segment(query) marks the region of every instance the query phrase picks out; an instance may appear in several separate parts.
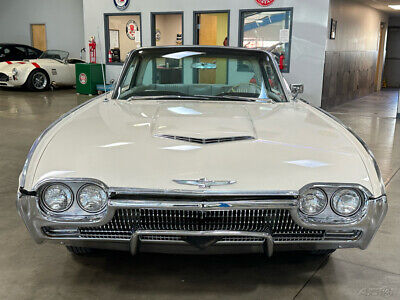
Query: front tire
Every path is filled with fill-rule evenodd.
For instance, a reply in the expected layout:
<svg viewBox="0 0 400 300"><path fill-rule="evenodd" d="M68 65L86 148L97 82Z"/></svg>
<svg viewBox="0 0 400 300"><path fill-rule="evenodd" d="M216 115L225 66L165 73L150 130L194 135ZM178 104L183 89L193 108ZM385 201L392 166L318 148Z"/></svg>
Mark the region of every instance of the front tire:
<svg viewBox="0 0 400 300"><path fill-rule="evenodd" d="M95 251L94 249L90 248L82 247L66 246L67 250L75 255L80 256L86 256L94 253Z"/></svg>
<svg viewBox="0 0 400 300"><path fill-rule="evenodd" d="M30 74L27 80L27 86L29 90L34 91L45 91L49 89L50 85L50 80L48 74L43 70L35 70L30 73Z"/></svg>

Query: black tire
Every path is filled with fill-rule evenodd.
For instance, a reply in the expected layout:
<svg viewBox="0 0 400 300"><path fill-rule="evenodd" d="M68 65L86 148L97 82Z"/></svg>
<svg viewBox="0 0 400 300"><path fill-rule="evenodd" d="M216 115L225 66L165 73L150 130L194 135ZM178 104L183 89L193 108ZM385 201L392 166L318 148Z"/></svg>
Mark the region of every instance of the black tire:
<svg viewBox="0 0 400 300"><path fill-rule="evenodd" d="M45 91L49 89L50 87L50 79L46 71L40 69L38 70L33 70L28 77L26 84L27 88L32 91Z"/></svg>
<svg viewBox="0 0 400 300"><path fill-rule="evenodd" d="M79 247L70 246L66 246L67 250L75 255L80 256L84 256L89 255L95 252L95 250L91 248Z"/></svg>
<svg viewBox="0 0 400 300"><path fill-rule="evenodd" d="M308 254L316 256L327 256L331 254L337 250L335 249L326 249L324 250L314 250L307 252Z"/></svg>

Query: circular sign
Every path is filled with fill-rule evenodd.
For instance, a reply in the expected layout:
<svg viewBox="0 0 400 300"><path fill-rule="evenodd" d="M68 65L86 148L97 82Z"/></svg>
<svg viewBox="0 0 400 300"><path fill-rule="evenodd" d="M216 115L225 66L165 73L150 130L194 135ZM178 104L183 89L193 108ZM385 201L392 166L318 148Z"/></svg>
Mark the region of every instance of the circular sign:
<svg viewBox="0 0 400 300"><path fill-rule="evenodd" d="M85 73L81 73L79 76L79 80L82 85L85 85L87 82L87 77Z"/></svg>
<svg viewBox="0 0 400 300"><path fill-rule="evenodd" d="M115 5L119 10L123 10L127 9L127 8L129 5L130 0L113 0Z"/></svg>
<svg viewBox="0 0 400 300"><path fill-rule="evenodd" d="M156 41L160 41L161 39L161 31L158 29L157 28L155 35Z"/></svg>
<svg viewBox="0 0 400 300"><path fill-rule="evenodd" d="M268 6L272 4L275 0L256 0L257 3L262 6Z"/></svg>
<svg viewBox="0 0 400 300"><path fill-rule="evenodd" d="M126 25L126 33L129 39L134 40L135 40L136 36L136 33L138 29L137 23L133 20L129 20Z"/></svg>

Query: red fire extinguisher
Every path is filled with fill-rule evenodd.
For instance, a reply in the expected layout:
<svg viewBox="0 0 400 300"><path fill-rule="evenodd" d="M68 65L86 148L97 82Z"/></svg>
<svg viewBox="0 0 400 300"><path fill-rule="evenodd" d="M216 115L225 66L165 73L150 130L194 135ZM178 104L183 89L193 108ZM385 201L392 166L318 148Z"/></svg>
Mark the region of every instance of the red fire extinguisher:
<svg viewBox="0 0 400 300"><path fill-rule="evenodd" d="M280 70L283 70L285 67L284 63L285 59L285 58L284 54L281 54L279 60L279 66Z"/></svg>
<svg viewBox="0 0 400 300"><path fill-rule="evenodd" d="M108 55L108 62L111 63L112 61L112 52L113 51L109 50Z"/></svg>
<svg viewBox="0 0 400 300"><path fill-rule="evenodd" d="M96 45L95 38L92 36L89 41L89 47L90 59L90 63L96 64Z"/></svg>

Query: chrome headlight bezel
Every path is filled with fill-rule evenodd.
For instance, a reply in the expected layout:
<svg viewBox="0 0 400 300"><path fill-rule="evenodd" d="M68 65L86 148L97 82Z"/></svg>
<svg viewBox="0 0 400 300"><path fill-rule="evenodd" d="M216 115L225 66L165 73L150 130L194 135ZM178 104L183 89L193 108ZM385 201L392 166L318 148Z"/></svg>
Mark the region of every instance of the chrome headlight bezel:
<svg viewBox="0 0 400 300"><path fill-rule="evenodd" d="M49 184L44 187L40 194L40 205L48 211L59 214L64 212L70 209L74 203L75 197L73 190L67 185L61 182L56 182ZM45 195L48 190L52 187L54 187L55 186L61 186L65 188L70 192L71 198L70 202L67 207L61 210L55 210L50 207L49 207L48 203L46 203Z"/></svg>
<svg viewBox="0 0 400 300"><path fill-rule="evenodd" d="M334 192L331 197L330 202L331 209L338 215L342 217L350 217L356 215L360 210L363 205L364 199L364 198L358 190L351 188L340 188ZM356 193L358 197L359 201L359 202L356 209L352 212L348 214L345 214L339 211L338 210L334 205L335 197L339 193L344 191L350 191Z"/></svg>
<svg viewBox="0 0 400 300"><path fill-rule="evenodd" d="M306 189L304 192L299 195L299 210L305 215L311 217L316 216L320 214L325 210L328 205L329 201L329 199L326 193L323 189L315 187L316 188L313 187ZM305 212L302 208L302 199L309 191L313 191L312 190L319 192L323 195L324 199L324 203L321 209L318 211L314 213L309 213Z"/></svg>
<svg viewBox="0 0 400 300"><path fill-rule="evenodd" d="M11 72L13 76L14 76L18 75L18 70L15 68L13 68Z"/></svg>
<svg viewBox="0 0 400 300"><path fill-rule="evenodd" d="M334 226L338 225L355 224L361 221L366 215L369 207L368 202L373 196L369 190L360 184L351 184L329 183L313 183L305 186L299 191L299 201L301 196L310 189L320 189L324 191L328 198L328 204L320 214L312 216L303 213L300 209L300 201L297 206L298 216L303 223L304 224L315 224L312 226L321 225L330 225ZM356 212L350 215L346 216L337 213L332 207L332 198L335 193L344 189L354 190L361 198L361 204Z"/></svg>
<svg viewBox="0 0 400 300"><path fill-rule="evenodd" d="M101 212L107 207L108 201L108 195L107 190L106 190L101 186L97 184L93 183L86 183L80 187L76 194L76 201L81 209L86 212L92 214L96 214ZM90 210L85 207L80 198L82 191L86 188L90 187L91 186L92 186L100 189L105 195L105 201L101 208L97 210Z"/></svg>

